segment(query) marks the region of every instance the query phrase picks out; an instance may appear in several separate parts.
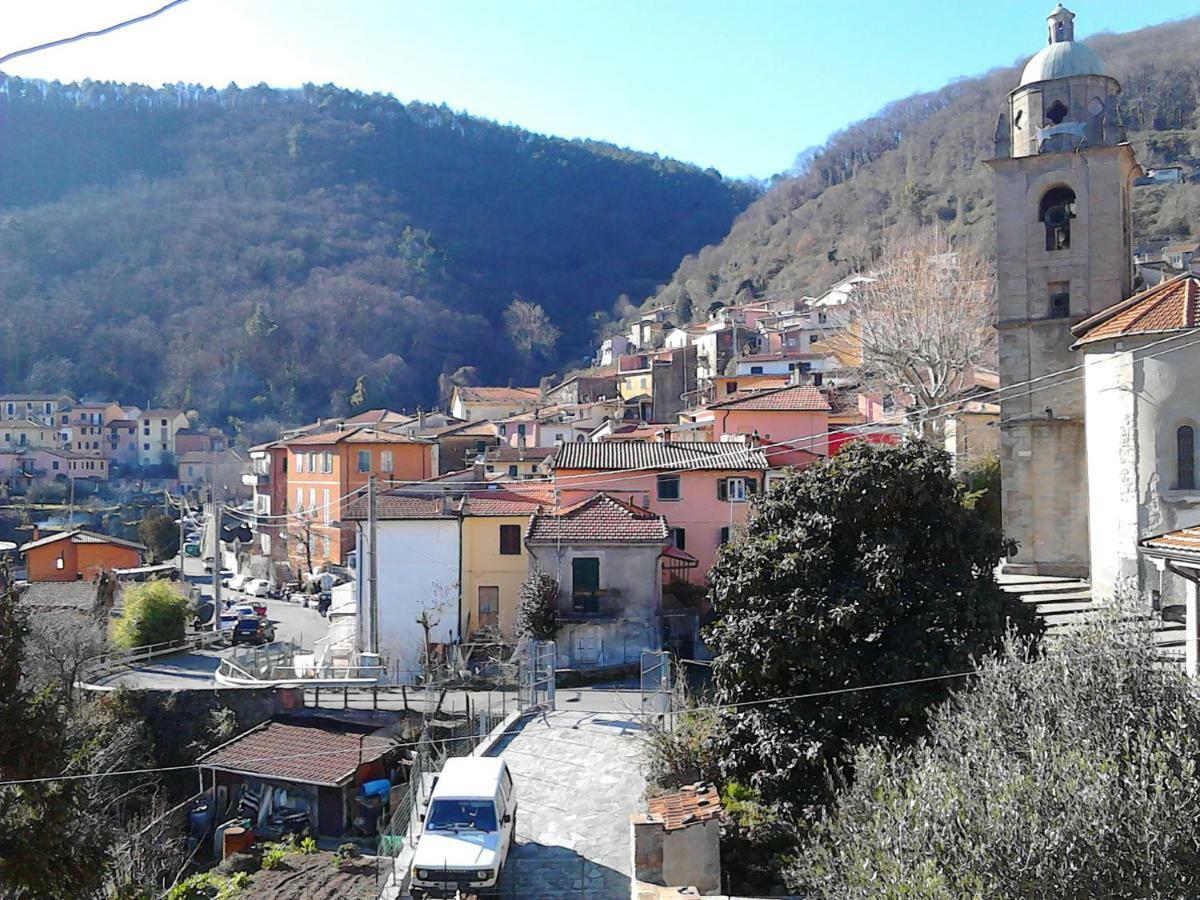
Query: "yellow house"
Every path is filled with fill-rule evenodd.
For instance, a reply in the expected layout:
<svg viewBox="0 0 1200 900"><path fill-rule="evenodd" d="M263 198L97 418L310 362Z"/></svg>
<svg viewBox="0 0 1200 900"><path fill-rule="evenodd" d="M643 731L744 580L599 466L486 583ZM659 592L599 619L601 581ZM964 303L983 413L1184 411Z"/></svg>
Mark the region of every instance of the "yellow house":
<svg viewBox="0 0 1200 900"><path fill-rule="evenodd" d="M529 556L524 544L525 532L532 514L541 508L553 505L550 489L529 489L474 492L463 498L460 511L462 516L462 585L460 618L463 635L468 638L482 628L497 628L505 638L514 639L514 628L520 589L529 572Z"/></svg>
<svg viewBox="0 0 1200 900"><path fill-rule="evenodd" d="M56 449L62 446L61 434L57 427L28 419L15 419L0 422L0 449L7 451L20 450L27 448L43 448Z"/></svg>

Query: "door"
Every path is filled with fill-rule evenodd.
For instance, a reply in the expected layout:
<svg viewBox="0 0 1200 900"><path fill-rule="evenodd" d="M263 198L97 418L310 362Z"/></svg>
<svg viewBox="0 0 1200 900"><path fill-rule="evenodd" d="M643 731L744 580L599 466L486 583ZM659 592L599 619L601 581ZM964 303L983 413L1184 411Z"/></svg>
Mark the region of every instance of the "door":
<svg viewBox="0 0 1200 900"><path fill-rule="evenodd" d="M574 657L577 665L595 665L600 662L602 653L602 641L599 627L594 625L587 625L576 628L574 636Z"/></svg>
<svg viewBox="0 0 1200 900"><path fill-rule="evenodd" d="M477 620L479 628L494 628L499 626L499 588L495 586L479 586L478 591L478 601Z"/></svg>

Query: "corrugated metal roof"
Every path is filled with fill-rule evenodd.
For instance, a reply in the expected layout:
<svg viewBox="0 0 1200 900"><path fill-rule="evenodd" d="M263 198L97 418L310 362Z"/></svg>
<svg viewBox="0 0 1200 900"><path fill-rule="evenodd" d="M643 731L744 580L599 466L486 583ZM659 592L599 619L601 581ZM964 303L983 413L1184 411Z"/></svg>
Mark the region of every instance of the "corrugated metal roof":
<svg viewBox="0 0 1200 900"><path fill-rule="evenodd" d="M578 469L593 470L627 469L718 470L764 469L769 467L763 450L732 442L692 441L650 442L624 441L563 443L557 447L553 456L553 465L556 470Z"/></svg>

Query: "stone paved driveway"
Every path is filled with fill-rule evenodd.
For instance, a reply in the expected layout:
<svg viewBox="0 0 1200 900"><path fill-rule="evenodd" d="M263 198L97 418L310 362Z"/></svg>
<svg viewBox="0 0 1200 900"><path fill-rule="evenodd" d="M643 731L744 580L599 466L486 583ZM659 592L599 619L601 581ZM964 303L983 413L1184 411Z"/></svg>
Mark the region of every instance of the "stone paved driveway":
<svg viewBox="0 0 1200 900"><path fill-rule="evenodd" d="M589 713L561 710L525 721L519 732L501 742L492 754L504 757L512 773L518 798L517 843L509 857L501 882L501 897L528 900L613 900L630 897L630 815L637 809L644 787L641 762L642 735L637 724L622 713Z"/></svg>

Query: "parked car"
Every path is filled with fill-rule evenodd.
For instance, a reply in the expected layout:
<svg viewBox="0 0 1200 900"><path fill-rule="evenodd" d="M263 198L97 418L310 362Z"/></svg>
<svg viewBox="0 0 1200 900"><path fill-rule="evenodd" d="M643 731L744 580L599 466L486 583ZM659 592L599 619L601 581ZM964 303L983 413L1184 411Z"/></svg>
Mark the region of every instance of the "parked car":
<svg viewBox="0 0 1200 900"><path fill-rule="evenodd" d="M434 783L428 804L421 817L422 828L412 863L412 892L415 897L467 895L495 889L515 834L517 806L513 782L504 760L496 758L457 757L448 760Z"/></svg>
<svg viewBox="0 0 1200 900"><path fill-rule="evenodd" d="M243 593L256 597L266 597L270 588L270 583L265 579L249 579L242 584L241 589Z"/></svg>
<svg viewBox="0 0 1200 900"><path fill-rule="evenodd" d="M245 574L236 574L223 581L224 586L232 590L240 590L244 589L244 585L250 580L250 576Z"/></svg>
<svg viewBox="0 0 1200 900"><path fill-rule="evenodd" d="M240 643L261 644L272 642L275 638L275 631L273 625L267 620L256 615L239 618L235 624L231 638L231 643L236 645Z"/></svg>

